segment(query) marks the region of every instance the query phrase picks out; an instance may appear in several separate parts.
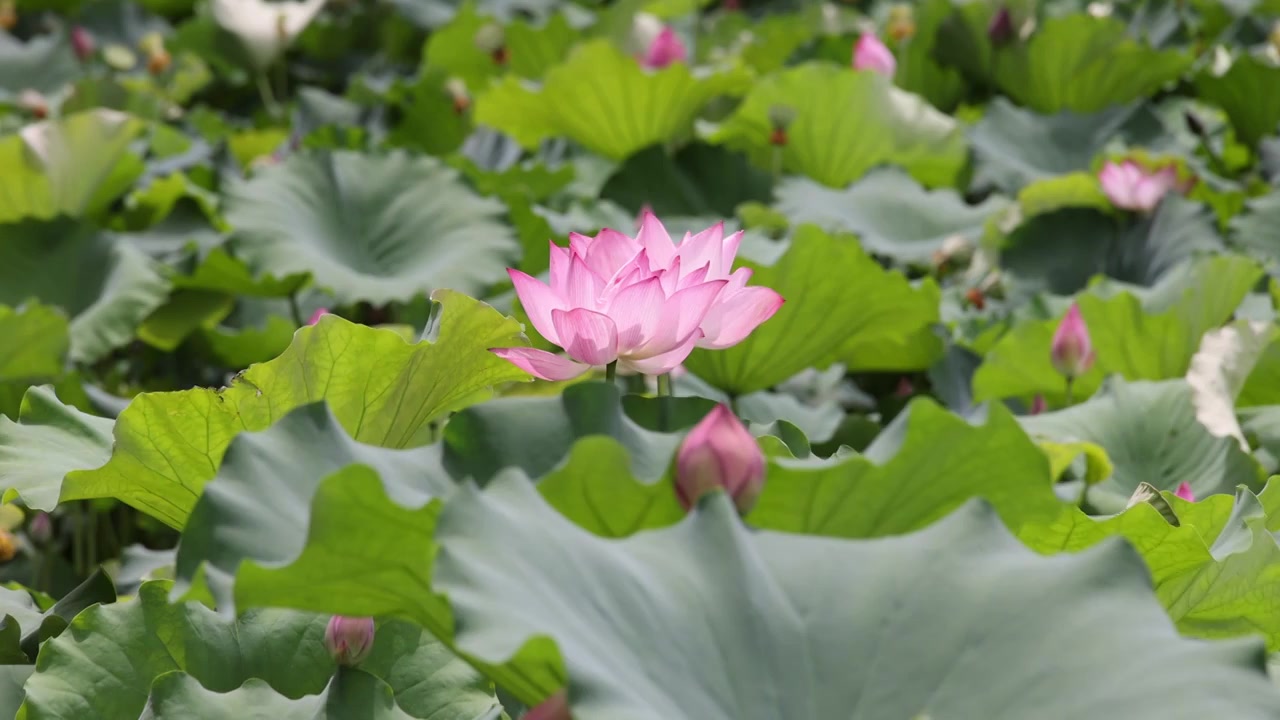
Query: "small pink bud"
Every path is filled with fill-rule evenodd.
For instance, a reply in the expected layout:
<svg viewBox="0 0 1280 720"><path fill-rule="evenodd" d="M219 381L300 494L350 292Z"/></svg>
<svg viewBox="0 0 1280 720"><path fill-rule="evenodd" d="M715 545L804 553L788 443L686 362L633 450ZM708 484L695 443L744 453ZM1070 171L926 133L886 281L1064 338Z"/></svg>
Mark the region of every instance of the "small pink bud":
<svg viewBox="0 0 1280 720"><path fill-rule="evenodd" d="M525 714L522 720L572 720L565 690L560 690Z"/></svg>
<svg viewBox="0 0 1280 720"><path fill-rule="evenodd" d="M1030 415L1035 415L1040 414L1046 411L1047 407L1045 399L1043 395L1037 394L1033 399L1030 410Z"/></svg>
<svg viewBox="0 0 1280 720"><path fill-rule="evenodd" d="M910 379L906 376L901 376L894 393L894 396L898 398L910 398L914 393L915 389Z"/></svg>
<svg viewBox="0 0 1280 720"><path fill-rule="evenodd" d="M1176 496L1189 502L1195 502L1196 500L1193 490L1188 482L1185 481L1180 483L1175 493Z"/></svg>
<svg viewBox="0 0 1280 720"><path fill-rule="evenodd" d="M722 489L729 493L740 513L745 514L753 507L762 489L766 467L765 459L754 437L726 405L720 404L695 426L681 444L676 457L676 492L681 505L687 510L693 507L701 496L717 489Z"/></svg>
<svg viewBox="0 0 1280 720"><path fill-rule="evenodd" d="M1074 379L1087 372L1094 364L1094 355L1087 327L1077 304L1073 304L1059 324L1053 337L1051 349L1051 361L1056 370L1069 379Z"/></svg>
<svg viewBox="0 0 1280 720"><path fill-rule="evenodd" d="M317 309L310 317L307 323L309 326L317 324L321 317L330 313L328 309L323 307Z"/></svg>
<svg viewBox="0 0 1280 720"><path fill-rule="evenodd" d="M686 62L688 58L687 50L679 36L669 27L664 27L650 44L641 60L641 64L647 69L660 69L676 62Z"/></svg>
<svg viewBox="0 0 1280 720"><path fill-rule="evenodd" d="M46 544L52 539L53 533L52 522L50 516L45 512L38 512L32 519L28 528L28 534L32 541L40 546Z"/></svg>
<svg viewBox="0 0 1280 720"><path fill-rule="evenodd" d="M81 62L88 60L94 53L96 48L96 44L93 37L89 31L80 26L74 26L70 32L70 40L74 53Z"/></svg>
<svg viewBox="0 0 1280 720"><path fill-rule="evenodd" d="M326 648L340 665L354 666L367 657L373 645L375 633L375 624L372 618L355 618L340 616L333 616L327 625L324 638Z"/></svg>
<svg viewBox="0 0 1280 720"><path fill-rule="evenodd" d="M870 70L892 78L896 70L896 60L893 54L885 44L873 33L862 33L854 49L852 64L855 70Z"/></svg>
<svg viewBox="0 0 1280 720"><path fill-rule="evenodd" d="M997 47L1005 45L1014 37L1015 32L1011 14L1008 7L1002 6L992 18L987 30L988 37L991 43Z"/></svg>

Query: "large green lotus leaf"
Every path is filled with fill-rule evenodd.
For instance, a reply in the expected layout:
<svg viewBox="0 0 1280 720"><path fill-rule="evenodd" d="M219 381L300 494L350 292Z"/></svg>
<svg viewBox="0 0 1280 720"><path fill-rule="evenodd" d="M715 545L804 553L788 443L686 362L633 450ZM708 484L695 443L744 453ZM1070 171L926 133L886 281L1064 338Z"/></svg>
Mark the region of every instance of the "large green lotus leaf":
<svg viewBox="0 0 1280 720"><path fill-rule="evenodd" d="M57 309L36 304L27 304L17 310L0 305L0 338L4 339L0 351L0 415L5 416L0 422L18 416L23 396L32 384L52 381L62 375L69 346L68 324L65 316Z"/></svg>
<svg viewBox="0 0 1280 720"><path fill-rule="evenodd" d="M987 107L982 119L971 129L969 137L978 159L977 177L979 182L990 182L1007 192L1013 192L1034 181L1089 169L1093 160L1133 115L1136 105L1122 106L1088 114L1081 114L1065 111L1050 115L1042 115L1016 106L1003 97L995 97Z"/></svg>
<svg viewBox="0 0 1280 720"><path fill-rule="evenodd" d="M97 603L109 603L116 600L116 590L110 578L99 569L82 583L48 607L42 607L28 590L19 586L0 587L0 652L0 656L9 662L25 664L36 660L42 642L61 633L79 612ZM15 627L10 626L10 617Z"/></svg>
<svg viewBox="0 0 1280 720"><path fill-rule="evenodd" d="M0 100L10 100L17 97L23 90L30 89L45 94L55 93L80 75L81 67L66 35L60 33L36 36L24 43L6 32L0 32Z"/></svg>
<svg viewBox="0 0 1280 720"><path fill-rule="evenodd" d="M507 57L505 65L496 62L492 53L479 46L477 37L484 27L496 23L488 17L478 14L471 3L466 3L449 23L431 34L425 46L423 56L423 73L459 78L464 81L473 93L481 92L491 79L501 76L509 69L522 78L540 79L547 70L561 62L574 46L579 34L571 25L563 13L559 13L536 26L525 20L519 20L503 26L503 39Z"/></svg>
<svg viewBox="0 0 1280 720"><path fill-rule="evenodd" d="M0 303L15 305L32 298L62 308L70 317L70 358L77 362L92 362L133 340L137 330L146 318L166 301L170 288L166 269L143 253L128 237L102 232L90 224L63 217L52 220L30 220L0 225Z"/></svg>
<svg viewBox="0 0 1280 720"><path fill-rule="evenodd" d="M531 89L515 76L506 76L476 100L474 115L475 122L505 132L530 150L548 138L566 136L590 150L618 161L651 144L664 143L688 130L700 110L715 96L740 94L749 85L750 75L741 69L696 76L685 63L676 63L657 71L647 71L608 41L601 39L582 44L561 64L549 69L541 89Z"/></svg>
<svg viewBox="0 0 1280 720"><path fill-rule="evenodd" d="M1160 205L1153 215L1134 218L1123 216L1118 219L1095 210L1071 208L1037 215L1018 226L1010 236L1002 253L1002 265L1032 288L1067 296L1084 288L1092 277L1100 274L1133 284L1154 285L1165 272L1198 254L1224 250L1224 244L1215 231L1213 215L1204 206L1171 194Z"/></svg>
<svg viewBox="0 0 1280 720"><path fill-rule="evenodd" d="M1207 67L1194 80L1195 93L1203 100L1221 107L1227 114L1240 140L1252 149L1261 138L1275 133L1280 122L1280 98L1273 90L1280 82L1280 68L1270 61L1248 54L1240 54L1225 74L1217 76Z"/></svg>
<svg viewBox="0 0 1280 720"><path fill-rule="evenodd" d="M990 509L975 502L918 534L861 542L746 530L725 496L713 495L679 526L618 541L597 538L578 528L544 503L521 477L495 482L485 493L467 487L446 506L437 529L441 550L434 579L455 608L459 645L484 660L505 660L521 650L530 666L566 666L570 701L578 720L694 717L707 720L793 717L1039 719L1105 717L1198 720L1203 717L1270 718L1280 711L1280 699L1265 677L1264 654L1256 639L1210 645L1181 638L1155 601L1144 565L1121 542L1076 555L1039 557L1011 538Z"/></svg>
<svg viewBox="0 0 1280 720"><path fill-rule="evenodd" d="M923 356L903 359L895 350L938 321L938 289L931 281L915 289L902 274L885 270L848 236L831 236L808 224L797 229L786 252L771 267L745 261L755 272L751 284L773 288L787 300L779 312L741 343L727 350L695 350L684 364L689 370L722 390L738 396L771 387L809 367L829 364L836 359L855 369L916 369L930 365L935 358ZM923 364L912 368L911 359L923 359Z"/></svg>
<svg viewBox="0 0 1280 720"><path fill-rule="evenodd" d="M896 71L894 76L895 84L903 89L923 96L936 107L945 112L951 112L964 96L966 85L960 73L955 69L941 65L935 57L938 41L938 28L951 12L952 4L947 0L925 0L914 6L915 32L899 51Z"/></svg>
<svg viewBox="0 0 1280 720"><path fill-rule="evenodd" d="M0 716L7 717L14 715L19 711L24 698L23 685L35 670L35 665L0 665Z"/></svg>
<svg viewBox="0 0 1280 720"><path fill-rule="evenodd" d="M1216 437L1197 420L1190 384L1181 379L1158 382L1124 382L1117 377L1087 402L1058 411L1022 417L1021 422L1029 434L1057 441L1088 441L1103 447L1115 470L1110 478L1087 488L1087 501L1103 513L1121 512L1140 483L1145 482L1158 489L1174 490L1183 482L1189 483L1197 496L1234 491L1236 485L1261 486L1261 469L1233 437Z"/></svg>
<svg viewBox="0 0 1280 720"><path fill-rule="evenodd" d="M962 238L972 246L981 238L988 220L1007 207L1010 201L995 194L977 205L969 205L951 189L929 190L923 188L904 172L895 168L874 169L846 190L832 190L805 178L787 178L778 189L776 209L786 215L793 224L812 223L830 232L849 232L858 235L863 247L874 254L886 256L902 263L928 263L945 242L954 237Z"/></svg>
<svg viewBox="0 0 1280 720"><path fill-rule="evenodd" d="M560 395L549 397L508 397L473 406L455 415L445 428L443 463L453 477L473 479L484 484L505 468L518 467L530 477L540 478L562 462L578 439L592 435L607 435L619 441L631 456L631 472L644 479L659 478L665 473L680 438L676 435L646 430L625 414L618 389L613 384L588 382L567 386Z"/></svg>
<svg viewBox="0 0 1280 720"><path fill-rule="evenodd" d="M765 489L747 521L758 527L788 532L843 537L875 537L913 532L945 516L970 499L978 496L989 502L1012 530L1027 522L1047 522L1059 514L1061 503L1053 493L1046 456L1002 405L989 405L983 425L971 424L927 399L913 401L861 455L852 455L826 460L771 457Z"/></svg>
<svg viewBox="0 0 1280 720"><path fill-rule="evenodd" d="M476 295L505 276L504 268L517 257L518 243L509 228L499 221L504 208L498 201L476 195L460 181L458 172L434 159L396 152L380 156L339 151L298 154L229 189L225 216L236 232L237 250L256 273L281 277L296 273L310 273L316 284L333 292L339 303L407 301L441 287Z"/></svg>
<svg viewBox="0 0 1280 720"><path fill-rule="evenodd" d="M0 419L0 488L4 489L4 502L20 497L29 508L50 511L58 504L63 476L75 469L100 467L110 458L113 421L84 413L59 401L50 385L29 388L22 400L17 422L6 417Z"/></svg>
<svg viewBox="0 0 1280 720"><path fill-rule="evenodd" d="M219 608L233 608L233 578L250 547L254 561L269 564L291 563L302 550L307 538L311 500L322 480L349 465L362 465L386 479L387 492L399 505L421 507L434 498L446 496L455 485L440 467L440 445L403 450L382 448L358 442L350 437L324 403L313 403L296 408L266 430L238 434L224 453L217 475L209 482L189 517L180 542L175 565L174 597L207 591ZM349 576L360 576L361 563L348 566L337 556L330 556L327 568L332 575L325 580L309 577L309 591L322 596L334 591L328 586Z"/></svg>
<svg viewBox="0 0 1280 720"><path fill-rule="evenodd" d="M218 693L231 692L253 677L285 698L296 699L323 691L336 667L323 642L326 616L276 609L248 610L236 619L226 618L197 603L170 604L166 582L148 582L141 587L136 601L94 607L76 617L69 629L42 649L36 672L27 683L26 718L136 718L146 704L154 681L176 671L187 674L205 689ZM403 622L382 622L376 631L374 647L359 669L381 678L408 716L446 720L469 720L487 715L498 706L485 681L423 630Z"/></svg>
<svg viewBox="0 0 1280 720"><path fill-rule="evenodd" d="M266 682L253 678L234 690L219 693L207 689L191 676L180 672L171 672L161 676L154 682L145 708L138 720L173 720L198 717L207 720L243 720L247 718L270 718L274 720L341 720L345 718L360 718L364 720L412 720L415 716L404 712L396 703L393 690L378 678L360 670L341 668L321 693L292 699L278 693Z"/></svg>
<svg viewBox="0 0 1280 720"><path fill-rule="evenodd" d="M1261 275L1261 268L1251 261L1239 257L1223 256L1197 261L1184 272L1172 271L1162 283L1151 289L1145 303L1127 290L1106 298L1088 292L1076 297L1091 337L1096 356L1093 368L1075 380L1073 391L1074 398L1086 398L1100 386L1105 375L1118 374L1129 380L1160 380L1184 376L1205 332L1226 323ZM1050 358L1052 337L1060 319L1040 320L1030 319L1021 321L990 348L972 380L976 400L1043 395L1052 407L1064 405L1066 389L1063 377L1053 368Z"/></svg>
<svg viewBox="0 0 1280 720"><path fill-rule="evenodd" d="M360 442L393 448L414 447L428 442L432 432L430 424L444 414L485 398L494 384L528 379L526 374L490 353L488 348L524 344L519 325L482 303L450 291L436 293L441 305L438 340L409 344L396 332L353 324L333 315L324 316L316 326L299 329L287 351L277 359L247 369L228 388L140 394L117 419L111 458L103 467L74 470L62 482L61 500L114 496L174 527L182 528L205 483L214 476L228 444L238 432L262 430L298 406L325 399L348 432Z"/></svg>
<svg viewBox="0 0 1280 720"><path fill-rule="evenodd" d="M968 153L963 132L955 120L933 108L920 97L894 88L888 79L874 72L855 72L846 67L814 62L784 70L758 80L737 111L709 135L710 140L745 152L762 168L774 168L777 155L781 155L781 171L801 174L830 187L845 187L877 165L890 164L904 168L916 179L928 186L953 186L967 163ZM773 130L769 110L776 105L791 107L796 116L787 129L787 144L780 149L769 141Z"/></svg>
<svg viewBox="0 0 1280 720"><path fill-rule="evenodd" d="M0 176L0 222L10 222L26 217L51 218L61 214L76 216L97 214L128 189L144 170L141 160L128 152L129 146L145 127L143 121L113 110L99 109L26 126L21 133L0 137L0 166L6 169Z"/></svg>
<svg viewBox="0 0 1280 720"><path fill-rule="evenodd" d="M732 216L740 203L752 201L766 202L771 197L772 182L768 174L750 165L744 156L721 147L697 142L685 146L672 154L662 147L654 146L632 155L612 175L601 191L601 198L613 201L636 212L646 205L660 217Z"/></svg>
<svg viewBox="0 0 1280 720"><path fill-rule="evenodd" d="M1193 57L1182 49L1157 50L1131 38L1124 22L1114 18L1097 18L1084 13L1047 18L1026 43L1015 43L993 54L992 66L996 84L1015 102L1041 113L1054 113L1064 110L1088 113L1151 96L1163 85L1179 78L1192 65Z"/></svg>
<svg viewBox="0 0 1280 720"><path fill-rule="evenodd" d="M1243 212L1232 219L1230 225L1232 241L1242 247L1253 255L1269 262L1280 262L1280 193L1271 192L1247 201Z"/></svg>

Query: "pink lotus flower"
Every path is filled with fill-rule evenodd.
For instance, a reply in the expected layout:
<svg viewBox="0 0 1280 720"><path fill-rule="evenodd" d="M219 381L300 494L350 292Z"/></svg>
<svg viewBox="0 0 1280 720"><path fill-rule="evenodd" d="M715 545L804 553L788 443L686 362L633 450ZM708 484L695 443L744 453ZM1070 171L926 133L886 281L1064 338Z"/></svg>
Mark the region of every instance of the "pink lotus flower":
<svg viewBox="0 0 1280 720"><path fill-rule="evenodd" d="M755 439L743 424L726 405L720 404L691 430L682 443L677 453L675 487L680 504L687 510L694 506L702 495L722 488L731 496L740 513L746 514L754 505L763 485L766 468L765 458Z"/></svg>
<svg viewBox="0 0 1280 720"><path fill-rule="evenodd" d="M1098 177L1103 190L1113 205L1117 208L1147 213L1153 211L1167 192L1179 186L1176 169L1171 164L1151 173L1131 159L1119 164L1107 162L1100 171Z"/></svg>
<svg viewBox="0 0 1280 720"><path fill-rule="evenodd" d="M373 644L375 635L375 624L372 618L356 618L341 616L333 616L327 625L324 637L326 648L340 665L356 665L368 656Z"/></svg>
<svg viewBox="0 0 1280 720"><path fill-rule="evenodd" d="M329 309L321 307L314 311L307 322L307 326L312 326L318 323L322 316L330 314Z"/></svg>
<svg viewBox="0 0 1280 720"><path fill-rule="evenodd" d="M682 40L670 27L664 27L650 43L641 60L642 66L649 69L660 69L676 62L687 62L688 56L687 50Z"/></svg>
<svg viewBox="0 0 1280 720"><path fill-rule="evenodd" d="M1088 371L1093 365L1094 355L1088 330L1077 304L1073 304L1060 323L1053 337L1051 348L1051 362L1058 372L1070 379L1078 377Z"/></svg>
<svg viewBox="0 0 1280 720"><path fill-rule="evenodd" d="M1189 483L1184 481L1185 482L1181 482L1174 494L1178 497L1189 502L1195 502L1196 500L1194 493Z"/></svg>
<svg viewBox="0 0 1280 720"><path fill-rule="evenodd" d="M893 54L885 44L873 33L862 33L854 49L852 64L855 70L870 70L892 78L896 70L896 60Z"/></svg>
<svg viewBox="0 0 1280 720"><path fill-rule="evenodd" d="M686 359L694 347L721 349L735 345L778 310L784 299L771 289L745 286L752 273L747 267L730 272L743 233L724 236L722 224L685 237L678 247L655 216L647 213L635 238L607 228L593 238L572 232L568 249L551 244L549 285L513 268L508 271L529 320L543 337L564 349L570 358L531 348L495 348L491 351L543 380L567 380L587 372L592 367L618 362L623 369L651 375L668 373Z"/></svg>
<svg viewBox="0 0 1280 720"><path fill-rule="evenodd" d="M562 689L535 707L530 709L524 716L522 720L570 720L571 716L566 693Z"/></svg>
<svg viewBox="0 0 1280 720"><path fill-rule="evenodd" d="M94 54L96 47L95 41L91 33L83 27L79 26L74 26L70 31L69 37L72 48L78 59L82 62L86 61Z"/></svg>

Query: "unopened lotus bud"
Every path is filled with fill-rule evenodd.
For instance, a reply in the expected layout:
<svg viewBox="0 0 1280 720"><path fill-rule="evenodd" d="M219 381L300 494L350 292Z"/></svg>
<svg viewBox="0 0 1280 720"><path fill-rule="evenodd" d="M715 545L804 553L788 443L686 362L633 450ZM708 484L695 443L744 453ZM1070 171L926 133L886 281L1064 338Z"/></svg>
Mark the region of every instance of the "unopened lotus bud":
<svg viewBox="0 0 1280 720"><path fill-rule="evenodd" d="M93 37L89 31L80 26L76 26L71 29L69 34L71 45L75 54L80 61L84 62L92 57L96 49L96 44Z"/></svg>
<svg viewBox="0 0 1280 720"><path fill-rule="evenodd" d="M675 486L679 501L686 510L691 509L704 494L720 489L727 491L741 514L745 514L753 507L763 485L766 468L765 459L754 437L726 405L720 404L696 425L682 443L677 453Z"/></svg>
<svg viewBox="0 0 1280 720"><path fill-rule="evenodd" d="M327 625L324 637L326 647L339 665L354 666L367 657L373 645L375 634L375 624L372 618L356 618L340 616L333 616Z"/></svg>
<svg viewBox="0 0 1280 720"><path fill-rule="evenodd" d="M455 114L460 115L467 111L471 106L471 99L466 84L462 79L454 77L449 79L445 84L445 89L448 95L450 96Z"/></svg>
<svg viewBox="0 0 1280 720"><path fill-rule="evenodd" d="M1189 502L1196 502L1196 498L1193 490L1188 482L1184 481L1180 483L1180 484L1174 494L1178 497Z"/></svg>
<svg viewBox="0 0 1280 720"><path fill-rule="evenodd" d="M28 112L34 117L38 119L44 119L48 117L49 110L47 100L44 95L37 91L32 89L24 89L19 95L17 99L18 105Z"/></svg>
<svg viewBox="0 0 1280 720"><path fill-rule="evenodd" d="M45 545L50 542L53 536L52 520L47 512L39 512L34 515L29 524L27 534L36 545Z"/></svg>
<svg viewBox="0 0 1280 720"><path fill-rule="evenodd" d="M14 0L0 0L0 29L6 30L10 30L17 25L18 17Z"/></svg>
<svg viewBox="0 0 1280 720"><path fill-rule="evenodd" d="M1007 6L1002 6L992 18L987 29L988 39L995 47L1001 47L1013 40L1016 34L1012 16Z"/></svg>
<svg viewBox="0 0 1280 720"><path fill-rule="evenodd" d="M894 392L894 396L901 399L910 398L915 392L915 388L909 377L903 375L899 380Z"/></svg>
<svg viewBox="0 0 1280 720"><path fill-rule="evenodd" d="M522 720L572 720L566 692L561 690L530 710L523 716Z"/></svg>
<svg viewBox="0 0 1280 720"><path fill-rule="evenodd" d="M314 311L307 322L307 326L315 326L324 315L330 314L330 312L327 308L321 307Z"/></svg>
<svg viewBox="0 0 1280 720"><path fill-rule="evenodd" d="M475 44L483 51L489 54L498 65L505 65L509 59L505 41L505 32L501 26L493 22L480 28L475 35Z"/></svg>
<svg viewBox="0 0 1280 720"><path fill-rule="evenodd" d="M1051 362L1056 370L1069 379L1077 378L1087 372L1094 364L1094 355L1088 330L1078 305L1073 304L1060 323L1053 337L1051 348Z"/></svg>

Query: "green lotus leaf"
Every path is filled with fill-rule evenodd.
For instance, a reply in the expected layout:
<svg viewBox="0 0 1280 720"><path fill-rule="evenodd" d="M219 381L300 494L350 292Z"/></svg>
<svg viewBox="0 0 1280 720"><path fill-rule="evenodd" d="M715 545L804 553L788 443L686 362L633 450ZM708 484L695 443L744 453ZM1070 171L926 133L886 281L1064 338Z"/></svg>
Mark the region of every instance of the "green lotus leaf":
<svg viewBox="0 0 1280 720"><path fill-rule="evenodd" d="M812 226L802 226L796 231L786 252L772 265L743 262L754 269L752 284L773 288L787 300L778 313L738 345L726 350L695 350L684 364L688 369L716 387L736 396L774 386L806 368L842 361L851 369L883 369L908 370L930 366L940 351L940 342L928 330L938 319L938 289L930 280L916 289L900 274L883 269L848 236L831 236ZM904 355L901 349L923 335L923 351Z"/></svg>
<svg viewBox="0 0 1280 720"><path fill-rule="evenodd" d="M498 221L504 207L497 201L476 195L459 181L458 172L434 159L398 153L370 155L347 151L299 153L228 190L226 218L235 229L236 249L256 275L288 276L297 273L310 273L316 284L333 292L339 303L407 301L441 287L475 295L506 276L503 269L515 259L519 247L510 229Z"/></svg>
<svg viewBox="0 0 1280 720"><path fill-rule="evenodd" d="M1123 382L1117 378L1087 402L1062 410L1021 418L1022 426L1033 435L1061 442L1082 441L1100 445L1114 466L1110 478L1088 487L1087 501L1103 513L1121 512L1142 481L1160 490L1176 490L1183 481L1189 483L1199 498L1214 493L1232 492L1239 485L1261 488L1262 473L1256 462L1242 450L1236 438L1215 436L1197 420L1190 385L1180 379L1157 382Z"/></svg>
<svg viewBox="0 0 1280 720"><path fill-rule="evenodd" d="M111 580L103 571L97 570L86 580L48 607L42 607L25 587L0 587L0 618L5 618L5 622L0 624L0 655L8 662L18 664L35 662L41 643L61 633L79 612L95 604L116 601L116 592ZM16 624L17 632L9 624L8 617ZM7 642L21 638L21 644Z"/></svg>
<svg viewBox="0 0 1280 720"><path fill-rule="evenodd" d="M129 146L145 126L140 120L113 110L99 109L26 126L21 133L0 137L0 166L6 169L0 177L0 222L10 222L29 217L49 219L61 214L77 217L98 214L132 185L144 170L141 159L129 152Z"/></svg>
<svg viewBox="0 0 1280 720"><path fill-rule="evenodd" d="M53 308L36 304L27 304L17 310L0 305L0 336L6 340L0 353L0 415L6 416L0 423L17 416L27 388L35 384L54 380L63 374L66 355L69 347L68 326L65 315Z"/></svg>
<svg viewBox="0 0 1280 720"><path fill-rule="evenodd" d="M1078 714L1192 720L1217 713L1261 719L1276 714L1280 701L1265 676L1264 655L1256 639L1209 644L1181 638L1155 602L1145 567L1131 550L1117 542L1076 555L1038 557L1010 537L991 510L974 503L916 534L865 541L836 540L745 529L725 496L713 495L679 526L618 541L595 538L552 510L521 477L508 477L481 491L466 488L445 507L437 529L441 550L434 579L455 608L458 642L468 652L493 662L519 654L532 667L565 664L575 718L699 718L854 717L1075 718Z"/></svg>
<svg viewBox="0 0 1280 720"><path fill-rule="evenodd" d="M30 89L45 94L55 93L80 75L81 69L67 37L61 34L48 34L35 36L24 43L7 33L0 33L0 100L10 100L17 97L23 90Z"/></svg>
<svg viewBox="0 0 1280 720"><path fill-rule="evenodd" d="M1007 199L997 195L991 196L978 205L968 205L953 189L926 190L899 169L885 168L872 171L844 191L835 191L803 178L787 179L777 190L777 209L786 215L793 224L812 223L830 232L848 232L858 235L863 247L872 253L888 257L898 262L927 264L950 238L960 238L972 247L981 239L988 221L1010 205Z"/></svg>
<svg viewBox="0 0 1280 720"><path fill-rule="evenodd" d="M592 151L619 161L647 146L665 142L689 130L696 115L716 96L738 94L745 90L751 77L742 69L697 75L681 62L657 71L645 70L606 40L594 40L577 47L562 64L550 68L540 89L529 89L521 79L508 75L477 98L474 115L476 123L502 131L530 149L546 139L564 135Z"/></svg>
<svg viewBox="0 0 1280 720"><path fill-rule="evenodd" d="M601 190L601 198L616 202L637 213L646 205L660 217L732 216L740 203L752 201L767 201L771 196L771 181L767 174L751 166L742 155L716 146L693 142L672 154L657 145L630 156L609 179Z"/></svg>
<svg viewBox="0 0 1280 720"><path fill-rule="evenodd" d="M1261 138L1275 133L1280 122L1280 99L1270 89L1280 82L1280 68L1270 61L1248 54L1242 54L1233 61L1229 69L1219 77L1206 67L1194 80L1195 93L1203 100L1221 107L1226 113L1240 140L1250 147L1255 147Z"/></svg>
<svg viewBox="0 0 1280 720"><path fill-rule="evenodd" d="M758 166L776 171L798 173L831 187L844 187L880 164L890 164L904 168L921 183L930 187L955 185L967 161L967 149L962 130L953 118L938 112L918 96L894 88L887 79L873 72L855 72L848 68L818 63L807 63L766 76L756 83L736 111L708 135L709 140L747 153ZM770 143L774 128L769 115L774 106L787 106L795 112L795 118L786 129L787 143L781 147Z"/></svg>
<svg viewBox="0 0 1280 720"><path fill-rule="evenodd" d="M22 400L20 414L16 422L8 418L0 418L0 486L5 489L4 498L6 502L19 495L28 507L49 511L58 505L63 476L74 470L100 467L110 458L112 421L87 414L60 402L51 386L31 387Z"/></svg>

